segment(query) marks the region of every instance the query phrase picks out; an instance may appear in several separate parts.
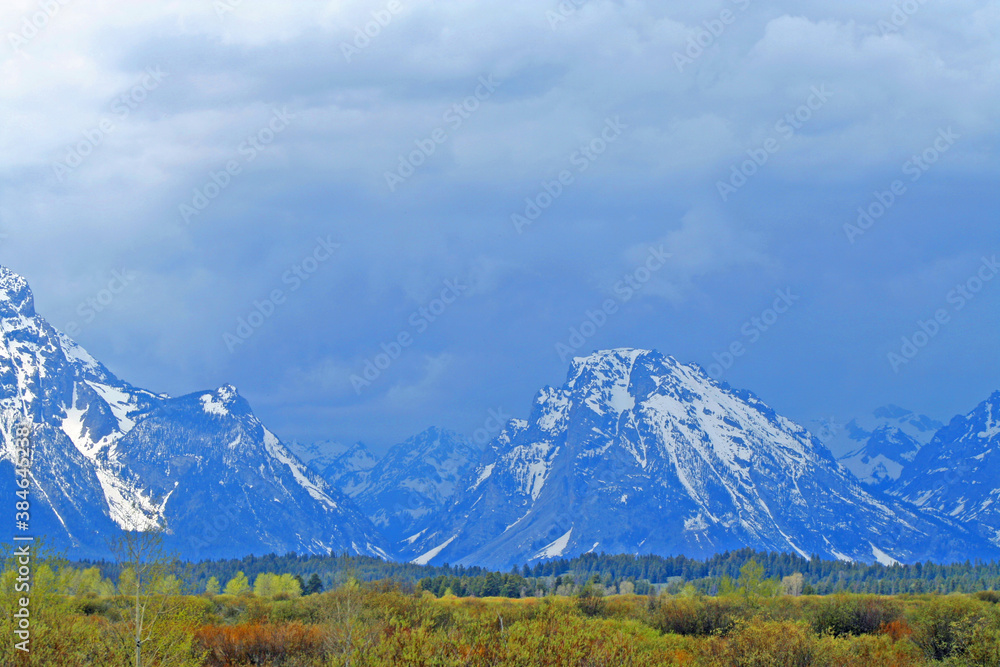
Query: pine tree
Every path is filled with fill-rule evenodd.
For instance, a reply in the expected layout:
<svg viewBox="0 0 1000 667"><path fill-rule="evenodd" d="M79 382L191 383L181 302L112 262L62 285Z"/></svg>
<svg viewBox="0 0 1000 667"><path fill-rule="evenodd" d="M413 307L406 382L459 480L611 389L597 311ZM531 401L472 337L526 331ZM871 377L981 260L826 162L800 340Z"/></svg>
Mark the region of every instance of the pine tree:
<svg viewBox="0 0 1000 667"><path fill-rule="evenodd" d="M303 595L309 595L322 593L324 589L321 579L317 573L313 573L303 587Z"/></svg>

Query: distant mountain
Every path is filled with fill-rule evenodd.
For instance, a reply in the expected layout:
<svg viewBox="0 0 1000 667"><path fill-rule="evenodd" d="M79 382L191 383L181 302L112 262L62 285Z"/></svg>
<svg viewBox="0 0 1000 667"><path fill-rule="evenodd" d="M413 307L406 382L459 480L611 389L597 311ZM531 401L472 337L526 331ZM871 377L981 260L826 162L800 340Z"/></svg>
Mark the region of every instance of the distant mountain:
<svg viewBox="0 0 1000 667"><path fill-rule="evenodd" d="M185 558L218 558L277 552L362 554L427 563L471 564L501 567L593 552L704 556L745 547L884 563L1000 556L1000 392L943 428L931 419L891 406L848 424L839 447L845 464L876 489L859 483L806 428L777 414L753 394L715 382L700 368L654 352L626 349L605 351L574 359L565 384L538 392L528 420L510 420L484 451L456 433L433 427L395 446L381 459L360 443L347 447L336 442L286 445L257 419L247 401L230 385L174 398L135 387L121 379L35 313L32 292L23 278L0 266L0 492L14 497L13 432L24 422L33 427L31 532L76 557L105 556L107 540L125 531L167 526L167 543Z"/></svg>
<svg viewBox="0 0 1000 667"><path fill-rule="evenodd" d="M312 470L322 475L325 470L342 454L347 451L348 446L338 441L332 440L326 440L312 443L301 443L293 440L287 443L288 448L304 463Z"/></svg>
<svg viewBox="0 0 1000 667"><path fill-rule="evenodd" d="M247 402L231 386L175 398L139 389L119 379L83 349L36 314L30 288L22 277L0 266L0 422L4 443L0 459L0 491L13 498L12 434L18 423L31 422L34 432L32 531L77 556L106 554L106 540L122 531L167 525L169 545L188 558L293 551L317 553L333 550L384 556L384 539L351 502L303 465L253 414Z"/></svg>
<svg viewBox="0 0 1000 667"><path fill-rule="evenodd" d="M438 515L453 497L462 479L466 477L479 462L483 451L466 438L450 431L436 428L430 428L391 449L371 470L368 485L355 498L361 508L392 544L413 536L413 529L421 519Z"/></svg>
<svg viewBox="0 0 1000 667"><path fill-rule="evenodd" d="M921 448L926 445L943 425L934 419L894 405L889 405L877 409L869 416L851 420L844 428L828 428L822 430L830 435L822 441L832 450L843 454L838 460L859 479L866 484L884 490L900 477L904 469L911 464Z"/></svg>
<svg viewBox="0 0 1000 667"><path fill-rule="evenodd" d="M937 432L929 444L920 451L913 463L891 489L892 493L919 507L930 515L963 521L996 546L1000 547L1000 390L965 415L956 417L946 426Z"/></svg>
<svg viewBox="0 0 1000 667"><path fill-rule="evenodd" d="M319 457L306 459L311 468L319 472L328 483L350 498L357 498L369 485L369 479L379 459L367 446L359 442L335 455L324 454Z"/></svg>
<svg viewBox="0 0 1000 667"><path fill-rule="evenodd" d="M381 460L360 442L332 457L330 446L299 447L309 465L322 474L326 481L354 500L392 545L411 536L413 527L419 520L442 511L457 489L461 479L469 474L481 458L482 450L466 438L448 430L433 427L392 447Z"/></svg>
<svg viewBox="0 0 1000 667"><path fill-rule="evenodd" d="M444 512L427 519L405 554L415 563L483 564L496 567L588 552L706 555L746 546L867 561L953 560L998 552L951 520L924 517L902 503L869 493L836 463L831 453L802 427L779 415L752 394L713 381L700 367L684 365L656 352L624 349L599 352L574 361L562 388L546 387L537 394L528 421L512 420L493 442L463 488Z"/></svg>

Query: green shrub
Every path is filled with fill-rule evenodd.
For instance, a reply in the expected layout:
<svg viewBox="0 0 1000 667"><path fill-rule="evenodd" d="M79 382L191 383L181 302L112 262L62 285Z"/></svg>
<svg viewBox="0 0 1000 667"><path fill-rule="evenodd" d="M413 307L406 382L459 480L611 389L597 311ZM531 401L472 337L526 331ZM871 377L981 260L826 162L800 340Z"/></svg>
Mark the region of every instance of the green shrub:
<svg viewBox="0 0 1000 667"><path fill-rule="evenodd" d="M914 629L913 640L923 651L927 657L936 660L944 660L953 654L960 646L960 640L965 628L973 627L985 616L986 604L973 598L956 594L945 596L933 596L916 605L911 613L910 622Z"/></svg>
<svg viewBox="0 0 1000 667"><path fill-rule="evenodd" d="M651 625L662 632L690 636L702 636L727 633L745 613L745 607L741 600L733 597L701 598L678 597L658 600L650 616Z"/></svg>
<svg viewBox="0 0 1000 667"><path fill-rule="evenodd" d="M812 667L816 664L817 652L817 639L806 623L780 622L740 621L727 637L714 637L703 641L698 650L698 664L708 667Z"/></svg>
<svg viewBox="0 0 1000 667"><path fill-rule="evenodd" d="M902 618L902 605L895 599L871 595L858 596L841 594L822 599L813 613L812 626L818 634L831 634L835 636L853 635L857 636L877 633L882 628Z"/></svg>
<svg viewBox="0 0 1000 667"><path fill-rule="evenodd" d="M974 597L980 600L994 604L1000 603L1000 592L993 590L983 591L975 593Z"/></svg>

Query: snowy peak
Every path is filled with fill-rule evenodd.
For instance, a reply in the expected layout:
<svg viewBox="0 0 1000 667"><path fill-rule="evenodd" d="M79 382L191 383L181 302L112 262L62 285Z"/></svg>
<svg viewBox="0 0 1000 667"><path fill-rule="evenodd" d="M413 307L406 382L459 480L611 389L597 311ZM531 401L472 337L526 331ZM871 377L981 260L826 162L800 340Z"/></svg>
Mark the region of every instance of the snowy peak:
<svg viewBox="0 0 1000 667"><path fill-rule="evenodd" d="M883 490L902 476L904 469L911 465L918 453L943 425L930 417L891 404L876 409L870 415L852 420L842 428L826 428L822 430L829 434L823 443L840 454L840 462L861 481L870 486Z"/></svg>
<svg viewBox="0 0 1000 667"><path fill-rule="evenodd" d="M568 375L565 390L574 391L585 397L583 402L598 415L607 412L618 414L635 407L635 400L630 391L631 378L637 359L642 355L649 355L649 352L631 349L599 351L587 357L574 358Z"/></svg>
<svg viewBox="0 0 1000 667"><path fill-rule="evenodd" d="M872 416L882 424L893 425L909 434L916 439L926 442L944 425L928 416L918 414L910 410L890 404L876 409ZM927 437L921 437L917 434L925 434Z"/></svg>
<svg viewBox="0 0 1000 667"><path fill-rule="evenodd" d="M535 397L528 422L512 420L491 444L445 512L417 526L407 541L407 557L415 562L477 564L505 567L528 560L594 552L706 555L744 546L869 561L878 558L908 561L923 557L951 558L968 550L961 540L938 539L954 530L870 495L838 466L830 454L805 428L783 417L751 393L717 383L696 365L686 365L655 351L626 349L602 351L573 360L564 386L543 388Z"/></svg>
<svg viewBox="0 0 1000 667"><path fill-rule="evenodd" d="M459 489L463 481L480 460L482 450L465 437L450 431L432 427L394 447L372 468L366 488L357 495L357 502L367 515L391 542L398 542L413 534L415 525L426 517L434 516L443 509Z"/></svg>
<svg viewBox="0 0 1000 667"><path fill-rule="evenodd" d="M120 531L166 526L173 546L186 556L300 551L326 554L330 549L383 556L383 541L372 524L354 507L310 471L255 417L250 406L232 385L172 398L139 389L118 378L78 344L35 314L32 293L24 278L0 266L0 429L6 442L0 450L0 491L12 494L11 435L14 425L29 417L35 427L34 481L41 499L33 509L33 524L59 547L74 549L77 555L103 555L107 539Z"/></svg>
<svg viewBox="0 0 1000 667"><path fill-rule="evenodd" d="M891 489L891 493L913 503L932 515L957 519L976 528L981 536L1000 547L1000 392L995 392L966 415L956 417L946 426L939 430L929 444L920 451L913 463Z"/></svg>
<svg viewBox="0 0 1000 667"><path fill-rule="evenodd" d="M340 446L316 446L317 455L307 458L307 464L321 475L328 483L350 498L355 498L368 487L370 474L380 459L364 444L359 442L345 450Z"/></svg>
<svg viewBox="0 0 1000 667"><path fill-rule="evenodd" d="M240 395L235 386L226 384L213 392L201 394L198 398L201 404L201 408L204 413L218 417L226 417L234 415L245 415L252 412L249 403Z"/></svg>
<svg viewBox="0 0 1000 667"><path fill-rule="evenodd" d="M0 318L20 317L29 318L35 317L35 313L33 295L27 282L23 277L4 266L0 266Z"/></svg>

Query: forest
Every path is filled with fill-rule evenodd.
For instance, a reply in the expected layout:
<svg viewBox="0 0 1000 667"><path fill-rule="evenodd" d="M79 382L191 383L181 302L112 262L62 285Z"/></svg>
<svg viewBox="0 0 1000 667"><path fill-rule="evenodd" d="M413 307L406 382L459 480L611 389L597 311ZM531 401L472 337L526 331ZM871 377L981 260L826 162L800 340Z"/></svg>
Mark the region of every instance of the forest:
<svg viewBox="0 0 1000 667"><path fill-rule="evenodd" d="M575 592L577 581L590 580L597 574L605 589L620 589L623 583L631 583L633 593L646 594L650 588L675 592L689 584L705 594L715 594L726 577L734 578L750 559L762 565L767 577L782 578L800 572L804 578L804 593L824 595L842 592L886 594L975 592L1000 589L1000 563L979 561L948 564L923 563L890 566L822 559L818 555L808 559L796 554L740 549L701 560L680 556L586 554L572 559L556 559L496 572L484 568L445 565L427 566L386 561L368 556L271 554L232 560L208 560L195 563L176 562L175 572L191 591L202 592L211 576L223 582L242 571L250 578L262 573L287 573L307 579L316 574L325 589L342 584L349 578L365 581L393 580L405 587L418 585L440 595L450 588L455 595L517 597L550 593L563 586L562 592ZM113 561L84 561L72 563L79 569L97 567L105 578L118 579L119 565Z"/></svg>

